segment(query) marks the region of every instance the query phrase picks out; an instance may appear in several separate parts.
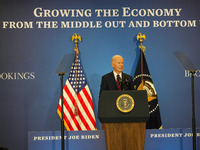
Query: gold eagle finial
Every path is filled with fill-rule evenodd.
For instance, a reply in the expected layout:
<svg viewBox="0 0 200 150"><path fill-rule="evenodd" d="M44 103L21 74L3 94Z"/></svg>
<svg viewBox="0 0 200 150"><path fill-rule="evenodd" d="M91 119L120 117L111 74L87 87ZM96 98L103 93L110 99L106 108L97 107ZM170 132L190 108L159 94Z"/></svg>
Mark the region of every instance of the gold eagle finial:
<svg viewBox="0 0 200 150"><path fill-rule="evenodd" d="M75 54L79 54L78 47L78 40L81 41L81 36L76 34L75 32L74 35L72 37L72 42L74 40L75 44L74 51L77 53Z"/></svg>
<svg viewBox="0 0 200 150"><path fill-rule="evenodd" d="M137 40L141 41L140 42L140 46L139 47L144 54L145 54L146 47L142 45L143 41L143 39L146 40L146 37L144 33L143 36L140 32L137 36Z"/></svg>
<svg viewBox="0 0 200 150"><path fill-rule="evenodd" d="M144 33L143 36L140 32L137 36L137 40L141 39L140 40L140 44L141 43L144 41L142 39L146 40L146 37Z"/></svg>

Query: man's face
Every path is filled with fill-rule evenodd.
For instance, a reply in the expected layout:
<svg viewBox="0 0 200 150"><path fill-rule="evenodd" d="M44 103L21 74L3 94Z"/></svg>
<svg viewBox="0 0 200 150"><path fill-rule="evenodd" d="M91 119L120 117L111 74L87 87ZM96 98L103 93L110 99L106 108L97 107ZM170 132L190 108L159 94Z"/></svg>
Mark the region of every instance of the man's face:
<svg viewBox="0 0 200 150"><path fill-rule="evenodd" d="M123 58L119 56L118 56L114 58L112 62L112 66L114 71L118 74L122 72L123 71L124 63Z"/></svg>

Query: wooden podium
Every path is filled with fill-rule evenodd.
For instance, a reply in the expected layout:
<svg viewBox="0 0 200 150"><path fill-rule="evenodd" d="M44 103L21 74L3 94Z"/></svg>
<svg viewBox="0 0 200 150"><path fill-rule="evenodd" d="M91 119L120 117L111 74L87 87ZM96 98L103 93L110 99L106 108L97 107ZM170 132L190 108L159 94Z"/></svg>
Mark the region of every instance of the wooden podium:
<svg viewBox="0 0 200 150"><path fill-rule="evenodd" d="M102 124L102 128L105 132L107 148L107 150L144 150L145 130L146 126L146 122L149 117L149 115L147 95L146 91L103 91L100 98L99 102L98 117ZM132 109L131 105L135 105ZM124 106L124 102L125 100L125 104Z"/></svg>

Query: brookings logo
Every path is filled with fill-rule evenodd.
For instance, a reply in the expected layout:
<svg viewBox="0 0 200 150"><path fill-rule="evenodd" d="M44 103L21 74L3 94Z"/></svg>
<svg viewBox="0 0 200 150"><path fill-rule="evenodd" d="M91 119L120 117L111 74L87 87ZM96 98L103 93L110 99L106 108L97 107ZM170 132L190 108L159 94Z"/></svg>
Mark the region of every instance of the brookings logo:
<svg viewBox="0 0 200 150"><path fill-rule="evenodd" d="M31 80L35 79L35 73L33 72L4 72L0 74L0 79L3 80Z"/></svg>
<svg viewBox="0 0 200 150"><path fill-rule="evenodd" d="M127 113L131 111L134 107L135 104L133 99L130 95L126 94L123 94L119 96L116 101L116 105L118 109L122 112Z"/></svg>

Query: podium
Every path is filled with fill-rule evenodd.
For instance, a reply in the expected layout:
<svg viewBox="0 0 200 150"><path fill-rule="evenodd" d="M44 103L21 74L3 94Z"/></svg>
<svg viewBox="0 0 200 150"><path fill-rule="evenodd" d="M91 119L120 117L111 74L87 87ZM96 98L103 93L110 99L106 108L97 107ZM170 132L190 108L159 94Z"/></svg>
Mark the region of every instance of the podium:
<svg viewBox="0 0 200 150"><path fill-rule="evenodd" d="M101 95L99 100L98 117L102 124L102 128L105 132L107 150L144 150L145 130L146 126L146 122L149 117L149 113L147 95L146 91L140 90L142 91L129 90L127 91L103 91Z"/></svg>

